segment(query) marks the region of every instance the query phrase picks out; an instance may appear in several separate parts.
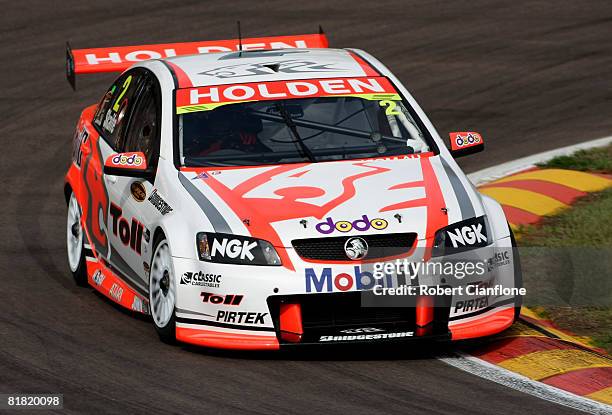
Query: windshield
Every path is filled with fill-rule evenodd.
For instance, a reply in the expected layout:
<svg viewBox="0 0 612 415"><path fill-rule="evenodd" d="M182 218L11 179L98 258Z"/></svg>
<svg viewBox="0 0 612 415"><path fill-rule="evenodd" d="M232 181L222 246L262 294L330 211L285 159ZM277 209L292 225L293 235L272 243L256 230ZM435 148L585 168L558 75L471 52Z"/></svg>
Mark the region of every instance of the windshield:
<svg viewBox="0 0 612 415"><path fill-rule="evenodd" d="M189 167L200 166L245 166L284 163L313 162L404 155L430 151L423 134L399 97L395 99L376 99L376 96L366 98L351 96L255 101L226 104L209 109L179 114L179 139L182 164Z"/></svg>

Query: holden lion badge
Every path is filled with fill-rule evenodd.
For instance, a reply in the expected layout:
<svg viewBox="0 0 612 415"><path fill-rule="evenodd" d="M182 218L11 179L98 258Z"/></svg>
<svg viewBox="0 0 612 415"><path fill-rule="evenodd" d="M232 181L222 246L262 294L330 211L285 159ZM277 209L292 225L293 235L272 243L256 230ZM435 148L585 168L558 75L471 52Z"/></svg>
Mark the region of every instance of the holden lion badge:
<svg viewBox="0 0 612 415"><path fill-rule="evenodd" d="M344 246L345 252L348 258L352 260L359 260L363 258L367 255L368 251L368 244L363 238L359 237L352 237L347 240Z"/></svg>

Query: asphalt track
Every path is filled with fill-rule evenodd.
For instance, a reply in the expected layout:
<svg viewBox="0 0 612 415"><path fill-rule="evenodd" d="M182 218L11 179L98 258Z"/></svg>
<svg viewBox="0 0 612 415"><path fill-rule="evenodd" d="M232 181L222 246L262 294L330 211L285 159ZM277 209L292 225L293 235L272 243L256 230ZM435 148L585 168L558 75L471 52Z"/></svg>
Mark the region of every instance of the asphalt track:
<svg viewBox="0 0 612 415"><path fill-rule="evenodd" d="M113 75L94 75L78 79L78 91L73 94L64 78L64 41L69 39L75 47L86 47L228 38L235 37L235 21L240 18L245 36L314 32L320 23L328 31L332 46L364 48L378 57L398 75L430 115L441 135L454 130L480 130L489 150L461 162L469 172L512 159L606 135L612 131L612 54L609 46L612 32L612 3L606 0L597 2L545 1L532 2L438 1L425 2L313 1L304 2L226 1L141 2L29 1L1 1L0 129L1 150L0 181L1 208L0 221L0 392L64 393L65 413L336 413L561 414L573 411L462 372L432 358L453 347L412 346L401 349L346 349L285 354L236 354L167 346L159 342L150 323L125 313L88 289L74 287L65 258L65 205L62 193L63 176L69 163L71 140L80 109L98 99Z"/></svg>

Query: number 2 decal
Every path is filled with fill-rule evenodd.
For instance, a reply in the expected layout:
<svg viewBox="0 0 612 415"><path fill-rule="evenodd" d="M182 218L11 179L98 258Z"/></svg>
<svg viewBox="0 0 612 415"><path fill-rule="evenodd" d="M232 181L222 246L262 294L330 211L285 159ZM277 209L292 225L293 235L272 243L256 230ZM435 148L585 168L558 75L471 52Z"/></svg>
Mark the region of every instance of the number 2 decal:
<svg viewBox="0 0 612 415"><path fill-rule="evenodd" d="M131 75L127 77L122 86L122 89L113 106L113 111L116 112L119 110L120 106L120 102L123 96L124 96L128 89L132 79L132 75Z"/></svg>
<svg viewBox="0 0 612 415"><path fill-rule="evenodd" d="M378 104L382 107L386 107L385 114L387 115L391 115L395 116L400 115L400 111L396 109L397 103L391 100L381 100Z"/></svg>

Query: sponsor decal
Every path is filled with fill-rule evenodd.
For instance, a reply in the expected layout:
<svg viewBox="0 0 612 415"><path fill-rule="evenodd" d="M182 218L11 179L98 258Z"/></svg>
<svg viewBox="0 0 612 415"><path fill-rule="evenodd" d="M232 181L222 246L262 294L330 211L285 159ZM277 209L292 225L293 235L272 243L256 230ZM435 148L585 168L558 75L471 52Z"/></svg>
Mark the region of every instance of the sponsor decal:
<svg viewBox="0 0 612 415"><path fill-rule="evenodd" d="M221 311L221 310L217 312L216 320L219 321L229 323L261 324L261 325L265 324L265 319L268 313L263 312L250 312L242 311L238 312L234 311Z"/></svg>
<svg viewBox="0 0 612 415"><path fill-rule="evenodd" d="M210 177L211 176L215 176L221 174L221 171L217 170L213 170L215 171L204 171L197 174L192 180L201 179L206 179Z"/></svg>
<svg viewBox="0 0 612 415"><path fill-rule="evenodd" d="M218 238L213 238L210 255L213 257L219 257L227 258L253 261L255 258L251 251L259 244L256 241L225 238L217 239Z"/></svg>
<svg viewBox="0 0 612 415"><path fill-rule="evenodd" d="M204 179L208 179L211 176L216 176L221 174L221 171L217 170L213 171L203 171L197 174L192 180Z"/></svg>
<svg viewBox="0 0 612 415"><path fill-rule="evenodd" d="M113 165L118 166L139 167L143 165L144 159L139 153L121 153L113 156L111 160Z"/></svg>
<svg viewBox="0 0 612 415"><path fill-rule="evenodd" d="M466 147L466 146L480 143L482 140L479 134L475 133L468 133L467 135L463 136L457 134L455 138L455 141L458 147Z"/></svg>
<svg viewBox="0 0 612 415"><path fill-rule="evenodd" d="M493 257L487 259L486 264L487 262L487 271L491 271L496 268L509 264L511 259L509 251L500 251L495 253Z"/></svg>
<svg viewBox="0 0 612 415"><path fill-rule="evenodd" d="M180 284L185 285L205 286L214 288L218 288L220 285L222 276L220 274L204 273L201 271L196 272L185 272L181 277Z"/></svg>
<svg viewBox="0 0 612 415"><path fill-rule="evenodd" d="M106 115L102 124L102 127L107 131L112 134L114 131L118 123L120 122L123 117L119 118L119 114L124 114L124 110L120 113L116 113L109 110L110 111L107 111Z"/></svg>
<svg viewBox="0 0 612 415"><path fill-rule="evenodd" d="M92 279L97 286L101 286L104 280L105 280L105 276L98 268L94 273L92 277Z"/></svg>
<svg viewBox="0 0 612 415"><path fill-rule="evenodd" d="M341 342L346 341L377 340L398 338L413 337L415 333L410 331L408 332L398 332L390 333L370 334L347 335L335 336L329 336L331 335L321 336L319 339L320 342Z"/></svg>
<svg viewBox="0 0 612 415"><path fill-rule="evenodd" d="M310 98L328 96L358 96L365 99L384 100L400 100L399 96L389 80L383 77L362 77L358 78L349 78L293 80L205 86L195 88L179 89L176 96L177 114L195 111L211 110L221 105L247 101L259 101L285 99Z"/></svg>
<svg viewBox="0 0 612 415"><path fill-rule="evenodd" d="M109 291L109 295L118 302L120 302L124 291L122 287L115 283L114 282Z"/></svg>
<svg viewBox="0 0 612 415"><path fill-rule="evenodd" d="M484 220L482 217L474 221L470 220L472 223L462 226L460 222L457 227L450 227L446 229L446 245L455 248L471 247L486 246L488 240Z"/></svg>
<svg viewBox="0 0 612 415"><path fill-rule="evenodd" d="M216 176L221 174L221 171L217 170L213 170L215 171L204 171L197 174L192 180L203 179L207 179L211 176Z"/></svg>
<svg viewBox="0 0 612 415"><path fill-rule="evenodd" d="M319 275L314 268L305 268L305 275L306 292L320 292L347 291L352 289L361 290L367 290L371 289L376 285L389 287L393 286L393 276L389 275L385 275L381 278L375 278L371 272L362 271L360 266L354 266L352 275L344 272L332 275L332 268L326 267L321 270Z"/></svg>
<svg viewBox="0 0 612 415"><path fill-rule="evenodd" d="M81 131L77 130L74 140L73 145L73 160L76 166L79 168L81 167L83 151L82 150L82 146L86 144L89 137L89 133L84 126Z"/></svg>
<svg viewBox="0 0 612 415"><path fill-rule="evenodd" d="M105 114L106 113L101 111L102 108L108 108L108 104L109 102L113 97L113 93L115 92L116 88L114 85L110 90L107 91L102 100L100 105L99 105L96 113L93 120L95 124L99 126L101 124L102 124Z"/></svg>
<svg viewBox="0 0 612 415"><path fill-rule="evenodd" d="M157 189L154 189L148 199L148 200L163 216L173 211L173 209L158 193Z"/></svg>
<svg viewBox="0 0 612 415"><path fill-rule="evenodd" d="M201 295L203 303L209 303L216 304L229 305L236 306L240 304L244 296L242 295L226 294L228 295L218 295L211 293L205 292L201 292L200 297Z"/></svg>
<svg viewBox="0 0 612 415"><path fill-rule="evenodd" d="M197 174L192 180L203 179L208 179L209 177L208 173L206 172L201 172Z"/></svg>
<svg viewBox="0 0 612 415"><path fill-rule="evenodd" d="M370 220L367 215L363 215L361 218L353 221L341 220L336 222L335 223L331 217L327 217L325 221L318 223L315 227L318 232L322 234L330 234L337 230L337 231L345 233L354 230L362 232L365 232L371 229L380 230L387 229L388 223L385 219L377 218Z"/></svg>
<svg viewBox="0 0 612 415"><path fill-rule="evenodd" d="M484 308L488 306L488 297L484 296L476 298L467 300L460 300L455 303L454 313L463 313L471 311L475 311Z"/></svg>
<svg viewBox="0 0 612 415"><path fill-rule="evenodd" d="M230 264L253 265L282 265L275 248L269 242L244 236L230 234L210 233L205 233L201 232L196 235L196 243L200 260L210 262ZM249 225L247 220L244 224Z"/></svg>
<svg viewBox="0 0 612 415"><path fill-rule="evenodd" d="M358 260L362 259L367 255L368 251L368 245L366 241L362 238L358 237L348 238L345 243L344 248L346 254L349 259L354 260Z"/></svg>
<svg viewBox="0 0 612 415"><path fill-rule="evenodd" d="M121 207L111 202L110 210L110 214L112 218L112 230L114 235L118 237L125 246L128 246L139 255L141 255L142 242L144 229L144 225L135 218L130 219L132 223L122 216L122 211Z"/></svg>
<svg viewBox="0 0 612 415"><path fill-rule="evenodd" d="M483 140L481 135L476 132L454 132L450 134L451 150L459 150L473 146L479 145L483 144Z"/></svg>
<svg viewBox="0 0 612 415"><path fill-rule="evenodd" d="M200 75L205 75L215 77L221 79L266 75L273 75L277 73L299 74L304 73L331 72L341 72L345 69L330 67L335 64L322 64L318 62L295 59L292 60L272 61L260 63L249 63L245 64L229 65L216 68L207 71L199 72Z"/></svg>
<svg viewBox="0 0 612 415"><path fill-rule="evenodd" d="M371 333L384 332L385 330L377 328L367 327L363 328L354 328L350 329L340 330L341 333L350 334Z"/></svg>
<svg viewBox="0 0 612 415"><path fill-rule="evenodd" d="M148 314L148 309L145 304L143 300L139 297L138 296L134 296L133 302L131 306L131 310L143 313Z"/></svg>
<svg viewBox="0 0 612 415"><path fill-rule="evenodd" d="M131 193L133 197L136 201L141 202L145 200L146 196L146 191L144 185L141 183L143 182L135 181L130 186Z"/></svg>

